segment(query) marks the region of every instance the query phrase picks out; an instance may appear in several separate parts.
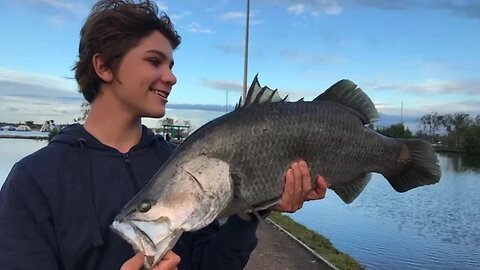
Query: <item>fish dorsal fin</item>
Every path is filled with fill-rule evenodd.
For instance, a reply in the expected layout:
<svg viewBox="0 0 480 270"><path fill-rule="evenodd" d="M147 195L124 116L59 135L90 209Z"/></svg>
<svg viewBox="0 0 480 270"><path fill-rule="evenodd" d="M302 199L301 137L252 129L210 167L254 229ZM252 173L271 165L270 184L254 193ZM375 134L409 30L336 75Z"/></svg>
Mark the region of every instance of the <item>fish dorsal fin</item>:
<svg viewBox="0 0 480 270"><path fill-rule="evenodd" d="M288 96L281 98L279 94L277 89L273 90L266 86L261 87L258 81L258 73L254 78L250 87L244 100L240 96L240 99L236 107L237 108L244 107L248 107L255 104L271 103L278 102L284 102L287 100Z"/></svg>
<svg viewBox="0 0 480 270"><path fill-rule="evenodd" d="M371 173L361 175L358 179L342 186L331 187L335 192L344 202L348 204L354 201L357 197L364 189L370 180L371 178Z"/></svg>
<svg viewBox="0 0 480 270"><path fill-rule="evenodd" d="M378 119L378 112L370 98L364 93L362 89L358 88L356 84L349 80L344 79L339 81L330 87L323 93L316 97L313 101L329 101L339 103L346 106L359 114L359 117L364 125L368 124Z"/></svg>

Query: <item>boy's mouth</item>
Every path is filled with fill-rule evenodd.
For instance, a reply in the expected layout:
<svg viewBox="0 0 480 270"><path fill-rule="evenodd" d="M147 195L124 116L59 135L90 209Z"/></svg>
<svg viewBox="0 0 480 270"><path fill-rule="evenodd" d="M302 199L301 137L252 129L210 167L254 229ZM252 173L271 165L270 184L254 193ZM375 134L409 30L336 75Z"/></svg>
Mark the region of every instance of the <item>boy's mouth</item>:
<svg viewBox="0 0 480 270"><path fill-rule="evenodd" d="M166 100L167 100L169 93L170 92L166 91L150 88L149 90L153 92L157 95L165 99Z"/></svg>

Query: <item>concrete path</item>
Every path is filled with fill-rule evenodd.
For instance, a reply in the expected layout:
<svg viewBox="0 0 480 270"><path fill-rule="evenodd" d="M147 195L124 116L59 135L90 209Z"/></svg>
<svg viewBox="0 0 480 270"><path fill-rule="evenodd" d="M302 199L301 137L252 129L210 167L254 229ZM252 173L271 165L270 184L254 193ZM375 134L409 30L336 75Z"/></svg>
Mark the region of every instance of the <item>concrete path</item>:
<svg viewBox="0 0 480 270"><path fill-rule="evenodd" d="M334 269L294 240L274 225L268 222L261 222L257 230L258 244L251 257L245 269L248 270L268 270L272 269L291 270L330 270Z"/></svg>

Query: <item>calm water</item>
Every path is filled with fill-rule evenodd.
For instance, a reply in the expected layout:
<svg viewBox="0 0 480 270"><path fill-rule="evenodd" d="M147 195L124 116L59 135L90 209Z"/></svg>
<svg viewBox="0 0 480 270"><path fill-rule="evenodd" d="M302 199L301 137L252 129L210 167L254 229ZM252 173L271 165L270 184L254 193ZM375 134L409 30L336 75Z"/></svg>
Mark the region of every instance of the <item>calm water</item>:
<svg viewBox="0 0 480 270"><path fill-rule="evenodd" d="M443 174L440 184L415 189L403 194L396 193L382 176L376 174L363 193L351 205L346 205L330 190L324 200L306 203L303 209L291 216L297 221L329 238L336 247L352 256L370 269L480 269L480 158L469 158L462 155L453 155L439 154ZM4 181L12 165L22 157L46 145L46 141L38 141L23 139L0 139L0 185Z"/></svg>
<svg viewBox="0 0 480 270"><path fill-rule="evenodd" d="M351 205L345 205L333 191L328 191L325 200L307 203L302 210L290 216L295 220L327 237L340 250L350 254L369 269L480 269L480 157L471 158L457 154L439 154L443 174L440 183L412 190L406 193L396 193L382 175L375 175L363 193Z"/></svg>

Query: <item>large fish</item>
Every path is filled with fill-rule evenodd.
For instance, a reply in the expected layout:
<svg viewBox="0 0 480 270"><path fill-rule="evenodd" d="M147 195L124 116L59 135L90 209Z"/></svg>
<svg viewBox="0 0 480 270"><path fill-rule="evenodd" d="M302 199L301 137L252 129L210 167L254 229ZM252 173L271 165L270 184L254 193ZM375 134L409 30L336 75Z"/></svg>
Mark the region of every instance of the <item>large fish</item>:
<svg viewBox="0 0 480 270"><path fill-rule="evenodd" d="M226 217L235 213L265 209L278 201L283 189L285 171L293 160L304 159L309 166L312 177L318 174L323 176L331 189L346 203L352 202L362 191L369 181L371 172L381 173L396 191L404 192L413 188L438 182L441 174L437 157L428 141L399 139L382 136L366 126L379 115L368 96L350 80L340 80L312 101L289 102L267 87L260 87L256 76L245 100L240 102L235 110L211 121L197 130L184 141L150 181L125 207L115 219L111 227L133 246L135 250L145 252L145 265L150 268L173 246L184 231L193 231L203 228L217 218Z"/></svg>

